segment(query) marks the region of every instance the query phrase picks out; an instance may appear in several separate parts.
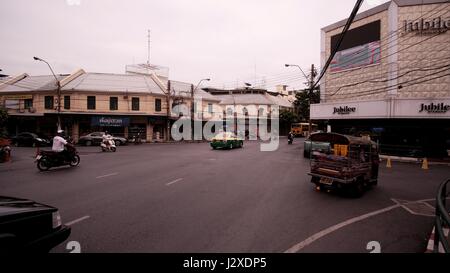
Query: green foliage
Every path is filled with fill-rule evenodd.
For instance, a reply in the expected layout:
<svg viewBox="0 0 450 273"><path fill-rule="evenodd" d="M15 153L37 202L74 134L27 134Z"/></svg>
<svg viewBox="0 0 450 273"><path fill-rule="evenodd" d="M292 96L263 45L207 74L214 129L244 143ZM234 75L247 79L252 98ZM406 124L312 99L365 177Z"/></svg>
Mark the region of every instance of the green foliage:
<svg viewBox="0 0 450 273"><path fill-rule="evenodd" d="M296 122L297 122L298 118L298 116L294 113L292 111L286 110L281 110L279 116L281 121L286 123L289 124Z"/></svg>
<svg viewBox="0 0 450 273"><path fill-rule="evenodd" d="M298 116L301 121L309 121L310 111L309 94L309 90L304 90L296 94L296 99L294 103L295 106L297 110ZM317 88L313 91L311 98L312 96L312 102L313 104L321 102L320 101L320 90L321 89Z"/></svg>

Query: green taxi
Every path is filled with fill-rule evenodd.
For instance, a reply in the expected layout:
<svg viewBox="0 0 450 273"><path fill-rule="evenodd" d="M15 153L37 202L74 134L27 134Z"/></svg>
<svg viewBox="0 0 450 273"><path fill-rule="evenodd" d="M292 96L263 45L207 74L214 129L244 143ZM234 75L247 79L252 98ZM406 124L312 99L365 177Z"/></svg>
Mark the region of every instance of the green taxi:
<svg viewBox="0 0 450 273"><path fill-rule="evenodd" d="M230 132L223 132L218 134L213 138L212 139L210 143L211 146L214 150L224 148L229 149L238 148L242 148L243 146L243 139L242 139L238 137L234 134Z"/></svg>

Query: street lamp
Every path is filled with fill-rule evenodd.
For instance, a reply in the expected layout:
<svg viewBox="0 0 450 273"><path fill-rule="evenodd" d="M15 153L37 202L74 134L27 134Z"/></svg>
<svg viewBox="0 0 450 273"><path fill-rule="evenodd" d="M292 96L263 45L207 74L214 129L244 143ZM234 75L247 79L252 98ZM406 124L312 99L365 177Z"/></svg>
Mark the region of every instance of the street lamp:
<svg viewBox="0 0 450 273"><path fill-rule="evenodd" d="M61 130L61 120L60 116L61 106L61 87L60 82L54 72L52 68L48 62L38 57L33 57L34 60L43 62L47 64L55 79L56 80L57 88L58 103L57 108L57 129L58 131Z"/></svg>
<svg viewBox="0 0 450 273"><path fill-rule="evenodd" d="M301 71L303 75L308 81L309 88L308 97L308 101L309 109L311 109L311 105L312 95L313 90L312 90L314 83L314 64L312 67L311 76L311 80L309 81L307 76L299 65L293 64L285 64L285 67L296 67ZM309 115L309 123L308 134L310 135L312 131L312 128L311 115Z"/></svg>
<svg viewBox="0 0 450 273"><path fill-rule="evenodd" d="M194 95L196 91L200 85L203 81L209 81L212 79L208 78L204 78L206 79L201 79L195 87L194 89L192 85L191 88L191 134L192 142L194 139L194 114L195 116L194 107Z"/></svg>
<svg viewBox="0 0 450 273"><path fill-rule="evenodd" d="M306 79L308 80L308 76L307 76L299 65L293 64L285 64L285 67L297 67L299 70L300 68L300 70Z"/></svg>

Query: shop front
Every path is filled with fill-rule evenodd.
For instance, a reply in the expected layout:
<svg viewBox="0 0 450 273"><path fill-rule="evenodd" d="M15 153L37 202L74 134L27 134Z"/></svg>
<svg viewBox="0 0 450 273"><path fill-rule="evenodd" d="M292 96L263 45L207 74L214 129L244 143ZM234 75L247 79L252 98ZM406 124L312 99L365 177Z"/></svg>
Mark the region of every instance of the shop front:
<svg viewBox="0 0 450 273"><path fill-rule="evenodd" d="M311 110L311 116L314 121L324 121L330 128L334 132L353 135L368 135L380 144L381 153L392 155L416 157L430 157L443 158L449 156L450 148L450 98L444 99L393 99L370 101L324 103L312 105Z"/></svg>
<svg viewBox="0 0 450 273"><path fill-rule="evenodd" d="M151 132L149 136L148 131L152 131L152 126L147 116L117 116L99 115L91 116L79 115L77 117L79 132L79 137L96 131L107 131L111 134L115 136L123 137L127 139L138 134L139 134L141 138L145 139L148 141L152 141Z"/></svg>

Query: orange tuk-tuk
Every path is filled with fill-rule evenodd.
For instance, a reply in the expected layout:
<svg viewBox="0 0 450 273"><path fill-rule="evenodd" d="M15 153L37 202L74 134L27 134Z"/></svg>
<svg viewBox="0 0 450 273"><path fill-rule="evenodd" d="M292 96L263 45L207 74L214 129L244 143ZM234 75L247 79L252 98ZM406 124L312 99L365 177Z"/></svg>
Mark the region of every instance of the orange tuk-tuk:
<svg viewBox="0 0 450 273"><path fill-rule="evenodd" d="M313 147L311 153L310 170L311 182L315 184L319 190L349 189L356 195L362 195L364 191L372 186L377 185L378 178L379 160L378 145L367 137L357 137L333 133L318 133L311 135L311 142L322 143Z"/></svg>

